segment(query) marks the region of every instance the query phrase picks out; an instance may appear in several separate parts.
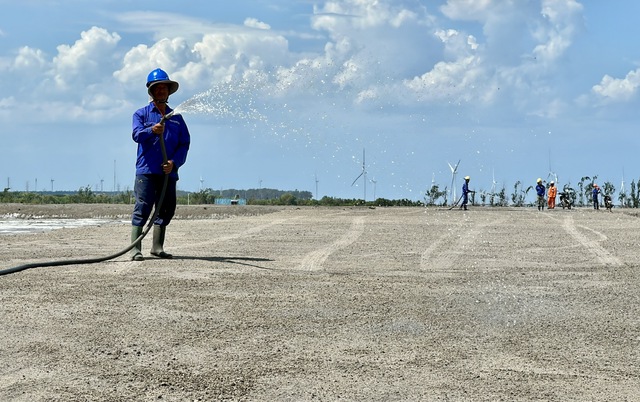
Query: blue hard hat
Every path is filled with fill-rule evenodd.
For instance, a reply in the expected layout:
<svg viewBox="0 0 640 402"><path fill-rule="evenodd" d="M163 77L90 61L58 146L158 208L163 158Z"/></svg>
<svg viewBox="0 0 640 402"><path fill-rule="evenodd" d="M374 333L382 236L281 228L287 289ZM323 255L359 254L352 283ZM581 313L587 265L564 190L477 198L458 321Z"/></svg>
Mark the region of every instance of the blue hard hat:
<svg viewBox="0 0 640 402"><path fill-rule="evenodd" d="M170 80L169 76L163 69L157 68L149 73L147 80L146 87L147 85L149 95L153 96L151 90L154 84L164 83L168 86L169 94L170 95L174 93L178 90L179 86L178 82Z"/></svg>

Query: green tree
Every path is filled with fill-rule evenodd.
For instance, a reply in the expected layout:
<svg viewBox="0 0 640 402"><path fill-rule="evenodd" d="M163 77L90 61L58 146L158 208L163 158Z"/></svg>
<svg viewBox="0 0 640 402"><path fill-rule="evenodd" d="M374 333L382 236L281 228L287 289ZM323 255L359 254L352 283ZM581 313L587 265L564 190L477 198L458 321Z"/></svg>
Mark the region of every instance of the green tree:
<svg viewBox="0 0 640 402"><path fill-rule="evenodd" d="M606 195L612 196L612 200L613 199L613 195L615 192L615 186L610 182L608 181L604 183L602 188L603 190L603 196Z"/></svg>
<svg viewBox="0 0 640 402"><path fill-rule="evenodd" d="M280 200L281 205L297 205L297 201L296 197L292 194L288 193L281 195L279 200Z"/></svg>
<svg viewBox="0 0 640 402"><path fill-rule="evenodd" d="M578 184L579 192L579 205L582 206L586 205L586 200L590 199L592 188L593 190L593 185L597 179L597 174L592 177L586 176L582 177Z"/></svg>
<svg viewBox="0 0 640 402"><path fill-rule="evenodd" d="M207 204L211 204L215 202L215 197L211 188L206 188L194 193L189 193L189 203L198 205Z"/></svg>
<svg viewBox="0 0 640 402"><path fill-rule="evenodd" d="M435 184L426 192L425 197L425 204L431 206L436 205L437 200L442 197L447 195L445 191L440 191L438 186L439 185ZM446 203L446 197L445 199L445 205Z"/></svg>
<svg viewBox="0 0 640 402"><path fill-rule="evenodd" d="M81 187L76 194L69 197L69 202L74 203L95 203L96 199L95 195L92 190L90 184L85 187Z"/></svg>
<svg viewBox="0 0 640 402"><path fill-rule="evenodd" d="M503 184L503 186L497 195L497 205L505 207L509 205L508 204L506 189Z"/></svg>
<svg viewBox="0 0 640 402"><path fill-rule="evenodd" d="M640 201L639 199L638 188L639 187L633 179L630 185L630 198L629 202L630 204L629 206L633 208L638 208L639 203Z"/></svg>
<svg viewBox="0 0 640 402"><path fill-rule="evenodd" d="M524 206L525 202L527 196L529 191L534 187L530 186L524 189L521 182L517 181L514 186L514 190L511 196L513 206L520 207Z"/></svg>
<svg viewBox="0 0 640 402"><path fill-rule="evenodd" d="M576 203L577 196L576 191L573 187L572 188L569 181L568 183L564 184L563 188L563 192L565 192L568 196L572 205L575 205Z"/></svg>

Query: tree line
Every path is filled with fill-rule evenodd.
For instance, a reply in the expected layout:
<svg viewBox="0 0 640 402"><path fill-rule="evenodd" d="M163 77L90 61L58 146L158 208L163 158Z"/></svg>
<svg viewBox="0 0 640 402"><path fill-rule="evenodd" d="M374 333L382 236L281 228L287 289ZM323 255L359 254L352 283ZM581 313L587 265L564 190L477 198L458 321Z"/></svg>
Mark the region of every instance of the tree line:
<svg viewBox="0 0 640 402"><path fill-rule="evenodd" d="M529 194L535 187L534 185L526 186L520 181L517 180L509 194L505 187L491 191L480 190L471 194L470 201L473 205L502 206L511 206L520 207L533 205L533 201L527 202ZM591 205L593 185L597 181L598 175L584 176L580 179L575 187L569 182L558 188L558 193L564 192L571 198L573 205L580 206ZM629 189L621 189L615 198L616 188L611 182L607 181L600 186L602 195L608 195L618 200L618 206L628 208L640 208L640 179L631 181ZM431 206L439 205L444 206L451 205L458 200L448 200L449 190L445 187L443 191L437 184L433 184L425 194L425 204ZM547 191L551 182L544 182Z"/></svg>
<svg viewBox="0 0 640 402"><path fill-rule="evenodd" d="M441 189L439 185L435 183L425 191L423 200L395 199L378 198L372 201L354 198L340 198L325 196L318 200L314 199L310 191L289 190L291 191L264 188L243 190L239 189L214 190L209 188L194 192L178 191L178 204L185 205L215 204L217 199L245 199L247 205L289 205L312 206L449 206L458 201L448 199L450 192L448 188ZM7 187L0 194L0 203L49 204L93 203L100 204L133 204L133 191L127 190L120 192L96 192L89 186L79 188L76 192L27 192L11 191ZM533 201L527 202L530 193L534 189L534 185L526 186L518 180L509 193L505 187L492 191L478 190L471 194L470 201L471 205L503 207L508 206L520 207L533 205ZM609 195L618 200L618 206L628 208L640 208L640 180L630 182L630 188L619 191L617 197L613 197L616 191L615 185L607 181L601 187L602 195ZM598 175L582 177L574 188L569 181L557 190L567 193L576 206L591 205L591 191ZM550 183L544 183L548 189Z"/></svg>

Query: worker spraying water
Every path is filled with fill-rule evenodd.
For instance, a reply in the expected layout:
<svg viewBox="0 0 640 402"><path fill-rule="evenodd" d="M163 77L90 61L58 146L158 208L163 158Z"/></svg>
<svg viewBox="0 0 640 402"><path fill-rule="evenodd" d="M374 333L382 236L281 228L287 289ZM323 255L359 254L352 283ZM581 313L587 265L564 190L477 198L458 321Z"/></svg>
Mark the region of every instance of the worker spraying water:
<svg viewBox="0 0 640 402"><path fill-rule="evenodd" d="M186 124L180 113L168 106L169 96L178 90L179 84L171 80L166 72L160 69L155 69L147 77L147 91L151 99L148 105L137 110L133 115L133 123L132 138L138 145L136 164L135 193L135 204L132 216L131 245L116 253L102 257L70 260L60 260L30 263L0 270L0 276L14 273L33 268L81 264L92 264L110 260L131 252L131 259L135 261L143 261L141 241L153 226L153 241L150 254L160 258L172 258L172 255L164 251L166 228L175 214L176 206L176 183L179 178L178 170L186 161L190 143L190 134ZM148 220L150 224L143 231L143 227Z"/></svg>
<svg viewBox="0 0 640 402"><path fill-rule="evenodd" d="M150 254L162 258L171 258L172 255L164 251L166 229L175 214L176 206L176 184L179 178L178 170L186 161L190 143L190 134L183 117L168 106L168 98L180 88L178 82L171 80L166 72L158 68L149 73L146 84L148 93L151 98L149 104L137 110L133 115L132 138L137 144L136 173L134 189L135 197L135 204L132 215L131 241L135 245L131 250L131 259L135 261L144 261L140 238L143 233L143 228L155 206L157 212L153 219L153 240ZM164 148L160 145L164 141Z"/></svg>

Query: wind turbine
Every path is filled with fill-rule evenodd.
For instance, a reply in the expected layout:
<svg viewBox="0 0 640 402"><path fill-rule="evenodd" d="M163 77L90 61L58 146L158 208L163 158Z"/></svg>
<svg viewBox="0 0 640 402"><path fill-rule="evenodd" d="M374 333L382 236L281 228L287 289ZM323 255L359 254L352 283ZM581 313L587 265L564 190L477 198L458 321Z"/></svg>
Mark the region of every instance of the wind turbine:
<svg viewBox="0 0 640 402"><path fill-rule="evenodd" d="M556 187L558 187L558 178L556 173L554 172L553 171L551 167L551 154L549 149L549 170L547 178L547 182L549 182L549 178L552 176Z"/></svg>
<svg viewBox="0 0 640 402"><path fill-rule="evenodd" d="M496 184L497 184L495 180L495 171L496 170L492 169L492 179L491 194L494 195L495 195L496 188Z"/></svg>
<svg viewBox="0 0 640 402"><path fill-rule="evenodd" d="M374 178L370 180L373 185L373 199L375 202L376 198L376 185L377 181L374 176Z"/></svg>
<svg viewBox="0 0 640 402"><path fill-rule="evenodd" d="M452 203L455 203L457 200L456 196L455 181L459 164L460 164L460 159L455 165L451 165L451 163L447 162L450 168L452 174L452 178L450 192Z"/></svg>
<svg viewBox="0 0 640 402"><path fill-rule="evenodd" d="M200 191L204 190L203 189L203 185L204 179L202 178L202 174L200 177Z"/></svg>
<svg viewBox="0 0 640 402"><path fill-rule="evenodd" d="M621 186L619 192L620 195L622 195L621 200L620 199L622 206L625 206L626 197L625 190L624 171L624 167L622 170L622 175Z"/></svg>
<svg viewBox="0 0 640 402"><path fill-rule="evenodd" d="M315 179L315 192L316 200L318 200L318 185L319 181L317 175L317 174L314 175Z"/></svg>
<svg viewBox="0 0 640 402"><path fill-rule="evenodd" d="M363 152L362 169L361 173L356 177L351 186L353 186L361 176L362 177L364 178L363 182L364 192L364 196L363 201L367 202L366 201L366 173L367 175L365 164L365 150L363 147Z"/></svg>

